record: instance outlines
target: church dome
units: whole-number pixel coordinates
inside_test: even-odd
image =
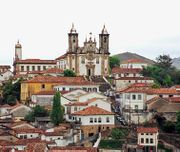
[[[107,30],[104,24],[102,31],[102,34],[108,34]]]
[[[15,48],[22,48],[21,44],[19,43],[19,39],[17,43],[15,46]]]
[[[72,29],[71,27],[70,33],[76,33],[76,30],[73,23],[72,25]]]

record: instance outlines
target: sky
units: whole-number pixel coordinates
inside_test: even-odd
[[[68,36],[67,34],[70,30],[72,23],[74,23],[76,29],[79,34],[79,45],[82,46],[87,35],[92,32],[98,42],[99,38],[98,34],[99,34],[105,24],[110,36],[110,52],[112,55],[125,52],[129,52],[136,53],[151,59],[155,59],[159,54],[168,54],[173,58],[180,57],[180,0],[4,0],[0,0],[0,64],[8,64],[12,65],[13,61],[15,46],[18,39],[22,45],[23,59],[29,58],[54,59],[65,53],[68,47]]]

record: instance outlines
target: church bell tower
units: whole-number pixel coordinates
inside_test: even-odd
[[[21,60],[22,58],[22,47],[20,43],[19,44],[19,39],[17,43],[15,46],[15,60]]]
[[[100,52],[105,54],[109,54],[109,35],[105,26],[104,24],[101,34],[99,34],[99,48]]]
[[[68,44],[69,48],[68,49],[68,53],[76,53],[78,48],[78,32],[77,34],[75,27],[74,29],[74,24],[72,24],[72,28],[71,29],[69,34],[68,32]]]

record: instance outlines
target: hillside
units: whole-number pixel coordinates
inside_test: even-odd
[[[154,61],[139,55],[135,53],[127,52],[123,52],[125,53],[122,53],[114,55],[115,56],[117,56],[120,60],[121,62],[126,60],[134,58],[132,59],[138,59],[143,60],[149,64],[154,64]]]
[[[173,65],[178,69],[180,69],[180,57],[176,58],[174,58],[173,61]]]

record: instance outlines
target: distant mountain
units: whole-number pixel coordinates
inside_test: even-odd
[[[115,56],[117,56],[120,60],[121,62],[127,60],[134,58],[132,59],[138,59],[143,60],[149,64],[154,64],[154,61],[142,56],[135,53],[127,52],[123,52],[125,53],[122,53],[114,55]]]
[[[180,69],[180,57],[176,58],[174,58],[173,61],[173,65],[178,69]]]

